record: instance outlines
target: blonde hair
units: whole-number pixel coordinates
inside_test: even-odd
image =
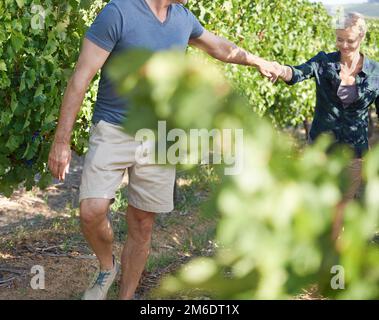
[[[346,28],[358,29],[360,34],[362,38],[366,35],[367,31],[367,25],[364,17],[362,14],[355,12],[351,12],[346,14],[345,14],[342,20],[342,24],[338,25],[336,29],[348,29]]]

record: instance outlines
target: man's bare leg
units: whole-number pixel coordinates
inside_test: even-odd
[[[140,210],[129,205],[128,208],[126,217],[128,225],[128,232],[126,244],[123,249],[121,261],[122,265],[121,287],[120,290],[119,298],[123,300],[129,300],[133,298],[136,289],[138,285],[150,251],[151,239],[155,217],[155,213],[148,212]]]
[[[80,218],[82,231],[91,248],[95,253],[99,261],[101,270],[109,270],[113,268],[113,254],[112,256],[113,232],[110,223],[107,217],[108,209],[109,211],[110,200],[106,199],[83,199],[80,204]]]

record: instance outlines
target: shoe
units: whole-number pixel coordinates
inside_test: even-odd
[[[105,271],[100,271],[95,281],[85,292],[83,296],[82,300],[105,300],[107,296],[108,291],[114,281],[119,270],[119,266],[113,255],[113,269]]]

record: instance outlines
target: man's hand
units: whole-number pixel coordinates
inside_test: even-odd
[[[71,150],[70,145],[64,142],[60,142],[54,141],[49,154],[48,165],[51,172],[54,177],[60,180],[65,180],[65,174],[68,173],[70,163],[71,159]]]
[[[276,62],[272,62],[263,60],[257,67],[257,68],[261,74],[267,78],[273,83],[275,83],[280,76],[282,76],[283,72],[283,68],[280,64]]]

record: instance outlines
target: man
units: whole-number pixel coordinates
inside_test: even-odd
[[[80,216],[83,234],[100,262],[100,271],[95,284],[88,288],[84,295],[83,299],[105,299],[109,288],[116,277],[118,267],[112,252],[113,233],[107,217],[109,206],[127,168],[129,176],[127,221],[128,225],[128,235],[121,259],[122,273],[119,299],[133,299],[137,287],[148,257],[155,214],[161,212],[170,212],[173,208],[173,190],[175,175],[175,168],[156,165],[139,165],[134,158],[135,151],[139,143],[122,131],[121,125],[127,113],[127,102],[115,94],[113,85],[104,73],[102,73],[93,118],[89,150],[86,156],[80,191]],[[232,43],[205,30],[191,12],[183,6],[188,0],[114,0],[106,5],[87,32],[75,70],[68,84],[62,103],[58,125],[49,156],[49,168],[56,178],[63,180],[71,159],[70,142],[72,129],[87,89],[96,72],[105,66],[108,58],[122,51],[138,47],[155,51],[173,48],[185,50],[188,44],[203,50],[213,57],[224,62],[256,67],[265,76],[275,82],[280,71],[272,64],[243,50]]]

